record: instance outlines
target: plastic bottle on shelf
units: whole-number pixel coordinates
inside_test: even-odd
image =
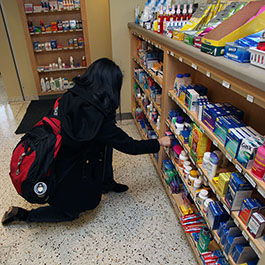
[[[87,65],[86,61],[86,57],[84,55],[82,58],[82,67],[86,67]]]
[[[187,6],[185,3],[182,11],[182,19],[183,21],[187,20]]]
[[[180,74],[177,74],[176,79],[175,77],[174,88],[176,92],[176,95],[179,96],[180,88],[182,85],[185,85],[184,75]]]
[[[188,158],[186,153],[184,150],[180,153],[179,158],[179,167],[182,168],[183,168],[183,166],[184,162],[188,160]]]
[[[259,179],[264,179],[265,173],[265,140],[263,144],[263,145],[258,148],[253,165],[251,171],[253,175]]]
[[[50,83],[48,77],[45,78],[46,91],[49,91],[50,89]]]
[[[205,200],[208,199],[208,191],[204,189],[202,189],[199,193],[197,199],[198,204],[201,206],[203,206]]]
[[[195,170],[191,170],[188,178],[188,185],[193,186],[194,185],[194,181],[196,180],[198,176],[198,172]]]
[[[41,81],[41,88],[42,92],[46,92],[47,88],[46,90],[46,86],[44,78],[42,76],[40,83]]]
[[[52,76],[50,79],[50,87],[52,91],[55,91],[56,89],[56,85],[54,80]]]
[[[167,6],[166,9],[166,13],[164,17],[163,26],[163,32],[166,32],[167,31],[167,27],[169,20],[170,22],[169,10],[169,6]]]
[[[73,68],[74,68],[74,61],[73,56],[70,56],[70,67]]]
[[[192,169],[192,167],[190,166],[186,166],[186,168],[184,164],[184,178],[187,179],[188,178],[190,173]],[[184,163],[187,162],[186,160]]]
[[[193,192],[196,193],[196,190],[200,189],[202,182],[200,179],[195,179],[194,181],[193,188]]]
[[[176,120],[175,127],[175,133],[178,135],[180,135],[181,132],[184,128],[184,117],[182,116],[178,116]]]
[[[58,68],[61,69],[62,69],[62,61],[60,57],[58,57]]]
[[[177,20],[177,21],[181,21],[181,13],[180,4],[177,5],[177,9],[176,13],[177,15],[176,14]]]
[[[207,170],[207,174],[210,179],[213,179],[215,177],[218,164],[219,160],[218,156],[216,155],[218,154],[212,153],[211,153],[209,161]]]
[[[59,89],[62,90],[64,89],[64,86],[62,77],[59,77]]]
[[[208,209],[209,203],[213,201],[213,200],[209,198],[205,200],[203,205],[203,209],[204,213],[207,213]]]
[[[189,5],[188,14],[188,20],[190,20],[191,16],[192,18],[193,8],[193,4],[191,4]]]
[[[156,124],[157,130],[160,130],[160,116],[158,116]]]
[[[189,73],[185,73],[184,76],[185,85],[190,85],[192,83],[191,76]]]
[[[163,34],[163,24],[164,18],[163,11],[163,7],[161,4],[158,18],[158,31],[156,31],[160,34]]]
[[[171,22],[176,21],[176,13],[175,6],[173,3],[172,7],[171,16],[170,20]]]
[[[202,168],[207,171],[208,169],[209,162],[210,158],[211,152],[205,152],[203,157]]]

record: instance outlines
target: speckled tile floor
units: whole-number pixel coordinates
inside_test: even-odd
[[[90,265],[98,264],[105,265],[124,265],[144,264],[161,265],[168,264],[173,265],[186,264],[193,265],[197,264],[185,235],[175,216],[173,209],[150,159],[149,155],[131,156],[115,151],[113,164],[115,173],[115,179],[122,183],[126,183],[130,188],[128,192],[121,194],[110,193],[105,195],[101,203],[97,209],[83,213],[76,221],[53,224],[35,224],[17,223],[6,227],[0,226],[0,264],[11,265],[21,264],[26,265],[46,264],[51,265],[85,264]],[[0,148],[1,152],[0,161],[1,176],[0,181],[0,216],[12,204],[30,209],[37,206],[28,203],[18,196],[12,185],[8,175],[11,152],[21,136],[13,133],[23,117],[29,102],[0,105]],[[133,121],[122,121],[121,127],[132,137],[139,139],[140,137]]]

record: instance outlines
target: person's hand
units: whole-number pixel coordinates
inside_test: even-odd
[[[171,143],[171,140],[169,136],[165,136],[163,137],[162,137],[158,139],[160,146],[169,147],[170,147]]]

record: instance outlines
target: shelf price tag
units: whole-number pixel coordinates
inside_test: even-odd
[[[254,97],[250,95],[247,95],[247,99],[246,97],[247,101],[248,101],[252,103],[254,102]]]
[[[194,119],[192,115],[189,115],[190,119],[194,122]]]
[[[249,240],[249,238],[245,231],[242,231],[242,234],[247,241]]]
[[[259,193],[263,196],[264,199],[265,197],[265,192],[262,188],[258,187],[258,189],[257,189]]]
[[[219,201],[221,201],[221,199],[218,193],[216,193],[216,196]]]
[[[192,69],[193,67],[196,71],[198,68],[198,66],[196,64],[192,63]]]
[[[211,76],[211,74],[208,70],[206,73],[206,76],[210,78]]]
[[[227,206],[226,204],[223,204],[224,209],[226,210],[229,215],[230,215],[230,211]]]
[[[208,182],[208,181],[207,177],[203,175],[204,180],[207,184]]]
[[[250,177],[248,173],[245,173],[244,177],[245,175],[245,177],[255,189],[256,186],[256,182]]]
[[[181,57],[179,57],[179,61],[182,62],[183,62],[183,58]]]
[[[231,163],[232,161],[232,156],[228,153],[226,153],[226,157]]]
[[[176,55],[172,52],[170,52],[170,55],[174,57]]]
[[[259,258],[261,258],[261,254],[262,255],[252,241],[251,240],[250,245],[255,252]]]
[[[171,54],[170,53],[167,49],[167,54]]]
[[[239,164],[236,164],[235,167],[238,171],[240,173],[242,173],[243,170]]]
[[[223,79],[222,85],[227,88],[229,89],[231,85],[230,83],[224,80]]]
[[[198,167],[198,172],[199,170],[200,175],[203,175],[203,173],[200,167]]]
[[[215,140],[213,140],[213,145],[217,147],[218,147],[218,142]]]
[[[183,112],[187,114],[187,110],[184,108],[183,107]]]
[[[234,223],[235,223],[237,227],[240,227],[240,225],[237,219],[234,219]]]
[[[190,159],[193,164],[196,165],[196,164],[193,158],[190,156]]]

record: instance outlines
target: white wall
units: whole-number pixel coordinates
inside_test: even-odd
[[[139,5],[141,10],[143,10],[144,5],[146,2],[146,0],[132,0],[128,1],[122,0],[109,0],[110,8],[111,33],[112,51],[112,55],[113,61],[119,65],[124,75],[124,79],[121,96],[121,109],[123,113],[127,112],[131,112],[131,95],[130,91],[131,87],[130,74],[130,39],[129,30],[127,26],[128,22],[134,22],[134,10],[137,5]]]

